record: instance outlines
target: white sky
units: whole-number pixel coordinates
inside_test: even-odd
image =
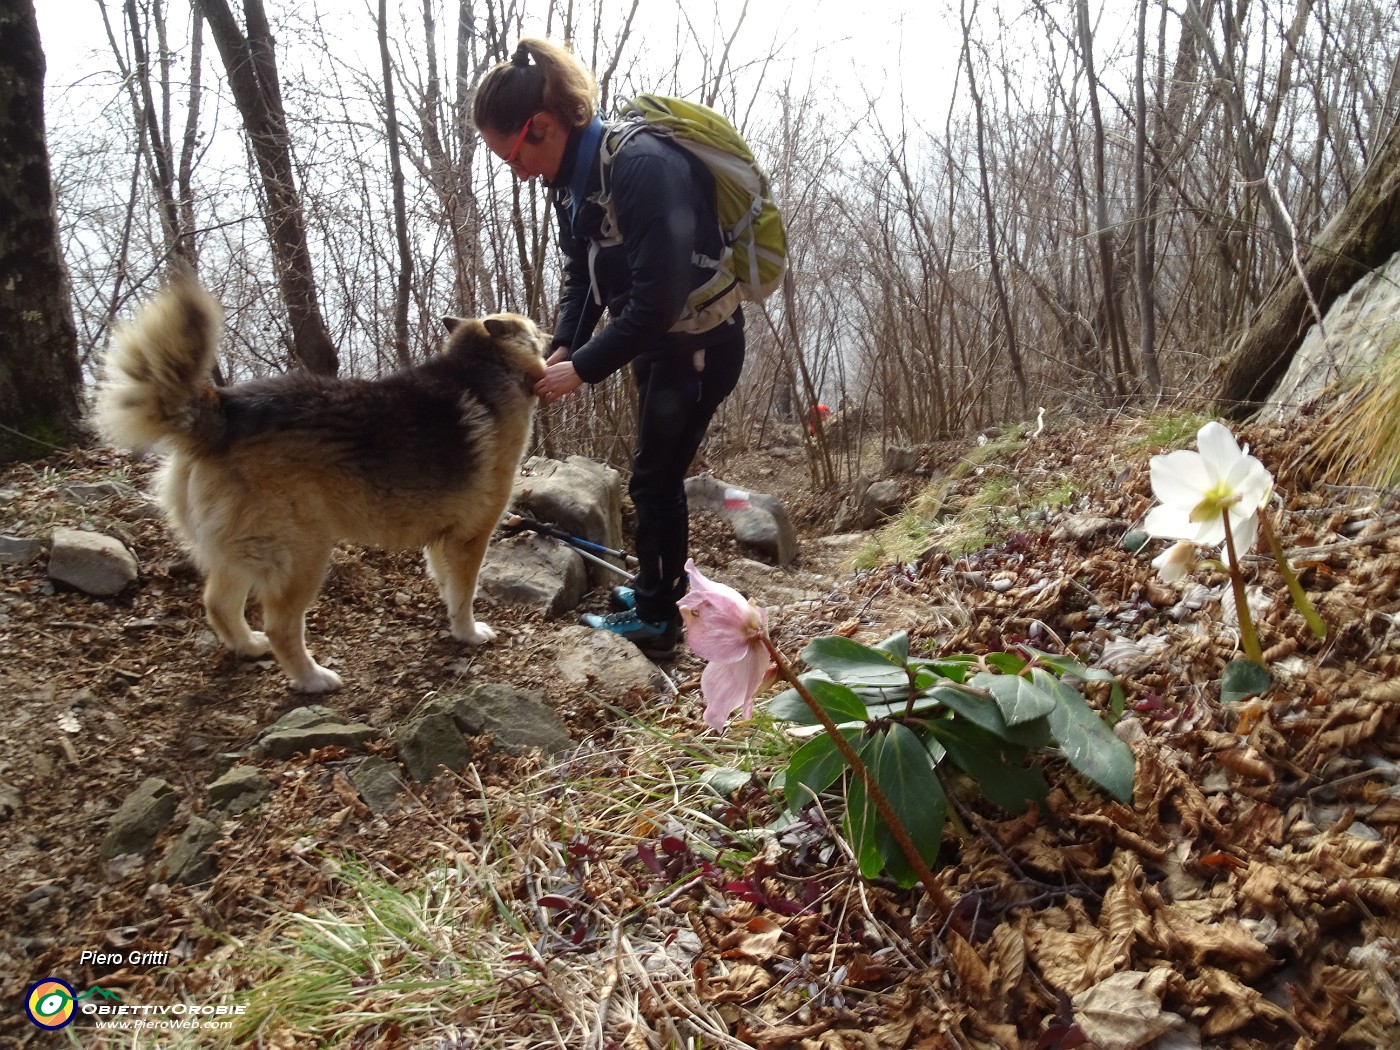
[[[858,108],[866,95],[885,98],[887,113],[893,115],[897,99],[938,100],[941,119],[957,62],[958,31],[930,0],[866,0],[858,5],[832,0],[783,3],[770,0],[750,0],[734,57],[740,63],[767,55],[776,41],[789,68],[769,74],[790,75],[799,87],[809,78]],[[95,0],[37,0],[38,21],[47,61],[50,91],[114,68]],[[332,17],[335,33],[348,41],[362,36],[367,71],[377,71],[372,0],[265,0],[274,25],[280,13],[295,10],[309,16],[314,9]],[[644,60],[672,52],[675,36],[671,28],[678,6],[669,0],[642,0],[637,29],[651,47],[644,50]],[[716,52],[738,17],[740,2],[723,0],[715,33]],[[184,19],[182,0],[167,0],[180,24]],[[121,0],[106,0],[113,19],[119,18]],[[410,19],[422,9],[415,1],[404,6]],[[279,38],[279,61],[291,42]],[[452,15],[443,14],[439,31],[445,31]],[[620,1],[609,6],[620,15],[624,5]],[[222,75],[216,57],[208,68]],[[704,13],[690,7],[692,17],[698,21]],[[527,24],[527,31],[539,33],[541,27]]]

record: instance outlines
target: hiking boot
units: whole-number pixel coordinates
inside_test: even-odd
[[[633,610],[636,606],[636,597],[634,588],[624,585],[616,585],[611,588],[609,592],[610,606],[616,610]]]
[[[581,617],[581,622],[587,626],[608,631],[633,643],[644,654],[654,659],[669,659],[675,655],[676,646],[680,636],[679,623],[674,619],[659,623],[652,623],[641,619],[633,608],[607,615],[587,614]]]

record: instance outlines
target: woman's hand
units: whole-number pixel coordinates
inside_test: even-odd
[[[547,404],[555,401],[579,388],[583,382],[577,374],[572,362],[561,359],[568,351],[562,348],[548,359],[546,371],[534,388],[534,394]]]

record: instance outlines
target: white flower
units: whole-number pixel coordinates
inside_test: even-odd
[[[1260,461],[1242,450],[1229,430],[1217,422],[1209,422],[1200,428],[1197,439],[1198,451],[1180,450],[1151,458],[1150,467],[1152,489],[1161,504],[1150,511],[1143,526],[1148,534],[1161,538],[1186,541],[1208,547],[1223,544],[1225,536],[1223,514],[1228,513],[1236,552],[1242,555],[1252,548],[1257,534],[1259,510],[1271,499],[1273,478]]]
[[[1174,584],[1185,578],[1196,566],[1196,544],[1188,540],[1180,540],[1152,561],[1152,565],[1157,569],[1162,580],[1169,584]]]

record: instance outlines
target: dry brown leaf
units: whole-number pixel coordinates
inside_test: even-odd
[[[1148,972],[1126,971],[1112,974],[1072,998],[1074,1018],[1085,1036],[1104,1050],[1137,1050],[1169,1031],[1182,1028],[1185,1022],[1178,1014],[1162,1009],[1162,998],[1173,976],[1167,968],[1161,967]]]
[[[953,967],[958,977],[963,997],[974,1003],[987,1003],[991,997],[992,975],[975,950],[957,931],[950,931],[943,940]]]
[[[756,917],[749,920],[741,927],[730,932],[720,939],[719,945],[721,958],[742,956],[761,962],[787,954],[778,950],[783,937],[783,927],[772,920],[762,917]]]
[[[1183,957],[1198,968],[1208,964],[1227,965],[1247,979],[1252,979],[1275,968],[1276,962],[1268,948],[1237,920],[1223,917],[1212,923],[1204,923],[1188,916],[1179,908],[1169,905],[1152,915],[1151,929],[1147,936],[1162,952],[1172,957]]]

